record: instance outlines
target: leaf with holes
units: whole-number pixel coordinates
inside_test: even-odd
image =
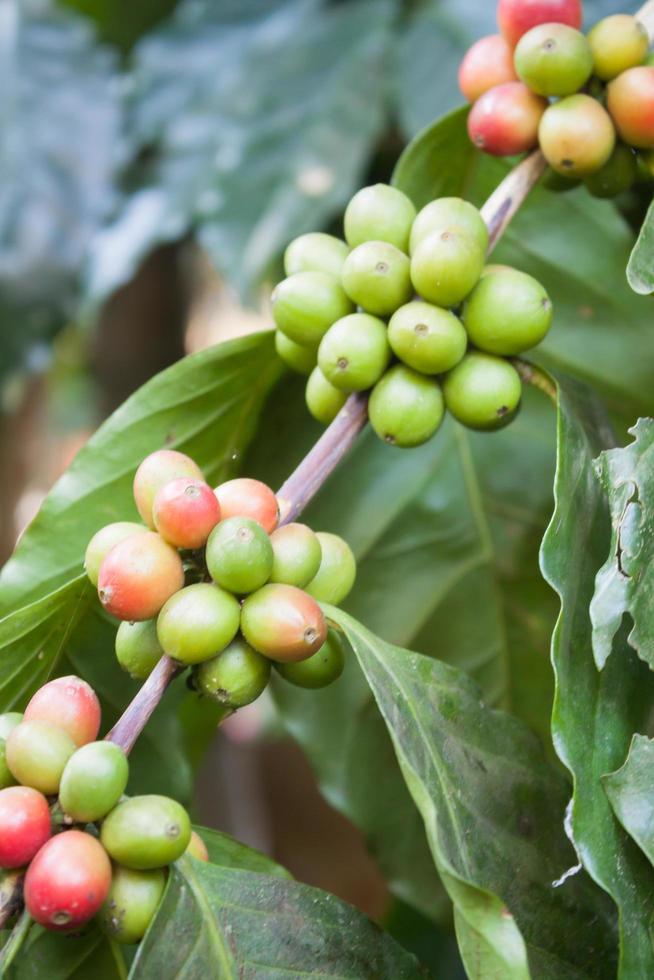
[[[627,268],[627,279],[632,289],[637,293],[644,295],[650,295],[654,290],[654,201],[650,206],[640,231],[638,239],[630,256]]]
[[[654,741],[642,735],[635,734],[632,740],[627,758],[624,763],[618,770],[603,777],[603,784],[616,816],[624,828],[647,856],[650,862],[654,865]]]

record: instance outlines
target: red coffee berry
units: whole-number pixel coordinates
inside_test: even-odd
[[[461,92],[468,101],[473,103],[488,90],[506,82],[518,81],[514,66],[512,50],[502,35],[490,35],[480,39],[469,48],[460,65],[458,73],[458,81]]]
[[[468,117],[468,131],[471,141],[480,149],[495,156],[506,156],[522,153],[534,148],[538,142],[538,128],[540,120],[548,104],[547,100],[532,93],[528,87],[521,82],[508,82],[491,89],[484,93],[473,106]]]
[[[51,821],[48,803],[45,797],[35,789],[22,786],[13,786],[0,791],[0,868],[9,869],[22,867],[28,864],[51,836]]]
[[[582,0],[499,0],[497,11],[497,18],[501,33],[511,47],[515,47],[520,38],[530,29],[543,23],[562,23],[578,29],[582,26]]]
[[[70,830],[55,836],[43,846],[30,865],[25,878],[24,897],[27,910],[34,920],[47,929],[61,931],[79,928],[96,915],[106,898],[111,884],[111,864],[106,852],[97,839],[82,831]]]
[[[277,499],[273,491],[266,485],[260,481],[248,478],[238,478],[225,482],[216,488],[215,493],[220,505],[222,519],[238,516],[251,518],[259,522],[269,534],[277,525],[279,517],[279,507]]]
[[[134,499],[142,519],[151,529],[155,528],[152,510],[156,494],[163,486],[175,479],[185,477],[202,481],[204,476],[196,463],[189,456],[174,450],[158,450],[146,457],[137,469],[134,479],[133,488]]]
[[[154,618],[169,598],[184,585],[184,574],[180,555],[157,534],[152,532],[143,532],[119,543],[111,550],[101,565],[98,582],[98,593],[101,601],[108,612],[122,620],[141,621]]]
[[[241,630],[248,643],[261,654],[279,662],[291,662],[304,660],[318,650],[325,641],[327,634],[327,625],[321,609],[316,600],[299,588],[283,584],[268,584],[247,597],[242,605]]]
[[[96,740],[99,731],[101,720],[101,710],[98,697],[87,682],[76,676],[72,675],[55,679],[47,683],[35,693],[25,709],[24,721],[38,720],[50,722],[68,733],[78,747]]]
[[[203,481],[180,477],[163,486],[155,496],[153,508],[153,518],[158,532],[168,543],[182,549],[196,549],[204,546],[211,531],[220,520],[221,515],[219,502],[211,487]]]
[[[654,67],[646,65],[632,68],[622,73],[607,86],[607,107],[621,138],[631,146],[643,149],[654,148]]]

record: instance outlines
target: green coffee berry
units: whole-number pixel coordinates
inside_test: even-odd
[[[353,305],[346,295],[338,279],[334,276],[321,272],[307,271],[296,273],[281,282],[274,290],[271,298],[274,319],[278,328],[292,340],[299,344],[316,347],[332,322],[353,311]]]
[[[69,733],[49,722],[35,720],[23,721],[10,732],[5,742],[6,762],[11,772],[17,781],[23,785],[38,790],[45,795],[57,793],[63,771],[69,759],[78,748]]]
[[[353,249],[343,265],[342,283],[347,295],[367,312],[381,316],[389,315],[410,298],[412,294],[409,258],[392,244],[379,241],[367,241]]]
[[[270,582],[287,584],[302,588],[315,577],[320,566],[322,551],[319,538],[308,526],[298,523],[291,523],[275,529],[270,538],[273,550],[273,564]]]
[[[175,861],[184,853],[191,836],[191,824],[185,809],[173,799],[157,795],[145,795],[132,798],[119,803],[104,820],[101,828],[100,841],[111,858],[119,864],[135,870],[146,870],[163,867]]]
[[[338,414],[347,400],[347,393],[338,389],[325,378],[320,368],[316,367],[310,375],[305,392],[305,397],[308,409],[314,419],[324,425],[329,425]]]
[[[318,352],[318,365],[325,378],[338,389],[346,392],[361,391],[371,388],[382,375],[388,365],[391,354],[385,322],[367,313],[354,313],[337,321],[329,329],[322,340]]]
[[[120,747],[106,740],[88,744],[77,750],[67,763],[62,775],[59,793],[59,800],[64,813],[76,822],[83,823],[92,823],[106,816],[118,803],[126,788],[129,776],[129,768],[126,756]]]
[[[577,187],[580,186],[580,180],[566,177],[556,171],[548,165],[542,176],[541,181],[542,185],[549,190],[559,193],[564,193]]]
[[[286,366],[301,374],[310,375],[316,364],[316,347],[306,347],[292,340],[279,330],[276,330],[274,339],[276,352]]]
[[[23,719],[23,714],[16,712],[8,712],[0,715],[0,790],[16,784],[16,780],[10,770],[6,760],[6,740],[11,732]]]
[[[503,358],[480,352],[470,352],[445,378],[443,386],[446,407],[459,422],[473,429],[490,430],[501,428],[513,419],[519,406],[521,395],[521,383],[519,375],[511,363]]]
[[[115,642],[116,656],[119,664],[133,679],[142,680],[146,679],[154,668],[164,653],[157,636],[157,621],[153,619],[137,622],[122,621],[118,629]]]
[[[350,547],[346,541],[338,535],[326,532],[317,532],[317,537],[321,546],[321,562],[317,573],[304,589],[318,601],[338,605],[345,599],[353,587],[356,577],[356,560]]]
[[[270,673],[270,661],[252,648],[241,636],[237,636],[227,648],[216,657],[204,662],[194,669],[194,685],[199,694],[210,698],[226,708],[236,709],[249,704],[258,698],[268,684]]]
[[[346,240],[352,248],[369,241],[380,241],[390,243],[402,251],[407,251],[412,224],[416,214],[414,205],[406,195],[397,189],[385,184],[377,184],[362,189],[353,196],[346,209],[344,217],[344,228]]]
[[[199,583],[187,587],[172,596],[164,606],[157,620],[157,633],[160,644],[168,656],[185,664],[199,663],[221,652],[231,641],[239,630],[240,606],[234,596],[213,584]]]
[[[636,180],[637,172],[637,164],[636,155],[631,148],[622,143],[617,143],[611,156],[603,167],[586,177],[584,182],[589,192],[597,198],[611,198],[628,190]]]
[[[484,264],[484,250],[476,239],[472,237],[463,229],[453,226],[430,234],[417,246],[411,261],[411,278],[415,288],[425,300],[442,307],[450,307],[458,305],[470,292],[480,277]]]
[[[626,14],[616,14],[600,20],[589,32],[588,39],[594,62],[594,73],[602,80],[609,81],[628,69],[643,64],[647,56],[649,45],[649,38],[646,28],[637,18]]]
[[[488,246],[489,236],[488,229],[478,209],[470,203],[460,198],[454,197],[445,197],[434,200],[420,210],[412,227],[410,241],[410,254],[413,255],[419,245],[432,233],[452,227],[462,228],[476,241],[481,249],[485,252]]]
[[[258,522],[246,517],[231,517],[220,522],[210,534],[206,548],[206,559],[207,567],[212,578],[218,585],[230,592],[238,594],[247,594],[261,587],[270,578],[273,562],[273,551],[268,534]]]
[[[298,687],[309,689],[319,689],[328,686],[340,677],[344,669],[345,659],[342,641],[338,633],[330,629],[328,633],[327,639],[319,651],[306,660],[293,663],[282,663],[274,664],[277,670],[285,680]]]
[[[142,525],[134,522],[115,522],[102,528],[91,538],[85,553],[84,568],[89,579],[93,585],[97,587],[100,567],[104,559],[113,546],[137,533],[143,532],[146,528]]]
[[[290,243],[285,252],[284,259],[284,268],[287,276],[291,276],[298,272],[309,271],[321,272],[340,277],[343,263],[349,252],[347,244],[334,236],[320,232],[312,232],[297,237]]]
[[[593,56],[589,42],[581,32],[563,23],[544,23],[534,27],[522,36],[515,50],[514,61],[517,74],[534,93],[545,96],[563,96],[573,94],[585,85],[593,72]]]
[[[616,139],[615,129],[610,115],[597,100],[588,95],[581,93],[565,97],[550,105],[542,115],[539,126],[539,141],[541,150],[551,168],[567,177],[584,177],[601,168],[610,158]]]
[[[441,425],[444,415],[444,407],[441,389],[436,379],[417,372],[402,363],[391,368],[374,388],[369,401],[369,422],[379,438],[391,445],[406,448],[417,446],[429,440]]]
[[[546,335],[552,323],[552,304],[545,289],[535,278],[516,269],[509,272],[499,271],[483,276],[466,301],[463,310],[463,322],[472,343],[482,351],[500,355],[515,355],[536,346]]]
[[[467,335],[460,320],[452,312],[422,301],[413,301],[399,308],[390,319],[388,327],[388,338],[391,347],[396,356],[411,368],[425,374],[438,374],[449,370],[462,359],[467,347]]]
[[[112,880],[108,896],[99,914],[99,919],[102,930],[117,943],[124,944],[135,944],[143,938],[159,906],[166,883],[166,871],[162,868],[140,871],[114,865],[112,875]]]

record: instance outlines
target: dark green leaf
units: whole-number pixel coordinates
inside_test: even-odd
[[[289,878],[289,872],[266,855],[238,841],[229,835],[201,826],[194,826],[195,830],[200,836],[207,847],[211,863],[226,868],[232,868]]]
[[[654,201],[650,207],[641,229],[638,239],[629,259],[627,267],[627,278],[632,289],[637,293],[645,295],[654,292]]]
[[[603,782],[608,798],[619,821],[648,857],[650,862],[654,865],[654,741],[642,735],[634,735],[629,750],[629,755],[620,769],[603,777]]]
[[[580,859],[589,873],[614,899],[620,911],[621,939],[620,977],[648,977],[654,973],[654,956],[649,930],[654,905],[654,871],[616,821],[601,783],[601,776],[623,764],[633,732],[643,729],[654,697],[654,676],[627,646],[623,631],[616,639],[616,650],[599,673],[593,658],[589,610],[595,576],[607,553],[610,531],[609,516],[592,460],[612,442],[612,434],[600,404],[590,390],[568,380],[559,379],[559,449],[555,489],[556,509],[542,546],[541,563],[543,573],[561,599],[561,613],[553,639],[552,655],[557,684],[552,734],[557,752],[574,777],[574,793],[569,825]]]
[[[468,109],[459,109],[434,122],[421,132],[409,143],[400,157],[393,173],[393,183],[409,195],[419,209],[433,199],[444,196],[468,196],[481,158],[468,137],[466,126]]]
[[[171,12],[176,5],[177,0],[141,0],[137,3],[133,3],[128,0],[62,0],[65,5],[90,18],[96,25],[100,35],[103,39],[116,45],[123,50],[128,50],[140,37]]]
[[[100,932],[97,927],[91,926],[81,935],[68,935],[46,931],[38,927],[33,927],[28,944],[22,949],[14,962],[8,980],[85,980],[92,976],[94,980],[125,980],[127,973],[121,949]]]

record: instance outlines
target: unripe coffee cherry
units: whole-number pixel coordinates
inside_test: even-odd
[[[513,60],[513,52],[502,35],[490,35],[480,39],[469,48],[460,65],[458,73],[458,81],[461,92],[468,101],[473,103],[489,89],[506,82],[517,80]]]
[[[0,790],[0,868],[5,869],[19,868],[28,864],[51,836],[51,818],[47,799],[35,789],[23,786],[12,786]]]
[[[305,391],[305,397],[308,409],[314,419],[324,425],[329,425],[342,409],[347,399],[347,393],[338,389],[325,378],[320,368],[316,367],[309,378]]]
[[[501,428],[513,418],[519,406],[521,395],[521,381],[516,369],[506,359],[480,352],[471,352],[445,378],[443,386],[446,407],[459,422],[473,429],[490,430]]]
[[[425,300],[442,307],[451,307],[459,304],[472,289],[478,280],[484,266],[484,251],[477,240],[473,239],[465,230],[455,226],[434,232],[425,238],[416,249],[411,261],[411,277],[415,288]]]
[[[107,611],[121,620],[140,621],[154,618],[168,599],[184,585],[183,566],[178,552],[164,541],[157,533],[143,532],[119,543],[110,552],[101,565],[98,583],[98,593],[100,600]]]
[[[550,106],[543,115],[539,129],[539,139],[542,152],[553,169],[566,176],[583,177],[601,168],[609,160],[615,144],[615,131],[609,115],[599,102],[584,93],[564,98]]]
[[[475,146],[487,153],[498,156],[508,156],[522,153],[532,149],[538,144],[538,125],[547,106],[547,101],[534,93],[522,82],[509,82],[490,89],[479,98],[470,111],[467,123],[469,137]]]
[[[632,146],[643,149],[654,148],[654,67],[642,66],[629,69],[610,82],[607,91],[607,102],[608,110],[622,140]]]
[[[615,14],[599,21],[589,32],[588,39],[594,62],[594,74],[604,81],[609,81],[628,69],[643,64],[647,56],[649,41],[647,30],[637,18],[626,14]]]
[[[342,275],[342,282],[347,295],[367,312],[382,316],[390,314],[412,296],[410,273],[410,265],[408,257],[394,245],[380,241],[367,241],[353,249],[344,263]]]
[[[327,273],[314,271],[297,272],[279,283],[273,292],[271,299],[274,320],[278,328],[291,339],[297,343],[309,346],[317,346],[325,332],[334,321],[351,312],[354,306],[345,293],[338,278]]]
[[[331,684],[340,677],[344,669],[345,657],[342,642],[339,635],[333,630],[329,630],[327,638],[320,650],[304,661],[293,663],[280,663],[275,665],[277,670],[285,680],[298,687],[309,689],[321,689]]]
[[[425,302],[414,301],[398,309],[391,318],[388,327],[388,339],[393,352],[409,367],[426,374],[438,374],[449,370],[459,362],[465,353],[467,345],[467,335],[459,319],[452,312]]]
[[[49,722],[66,731],[78,747],[96,739],[100,728],[101,718],[101,709],[99,700],[91,686],[85,681],[73,675],[68,675],[50,681],[40,688],[32,697],[25,710],[24,721],[40,720]]]
[[[175,450],[159,450],[152,453],[143,460],[136,472],[133,485],[133,493],[137,508],[143,520],[153,530],[155,526],[152,511],[155,496],[161,487],[175,479],[185,477],[192,479],[203,480],[202,472],[195,462],[188,456]]]
[[[88,545],[85,553],[84,566],[87,576],[93,585],[97,587],[100,567],[104,559],[112,548],[118,543],[135,534],[143,532],[146,528],[141,524],[133,522],[116,522],[101,528],[92,538]]]
[[[273,660],[285,662],[303,660],[315,653],[326,640],[327,628],[322,611],[314,598],[296,587],[282,584],[268,584],[245,599],[242,607],[241,628],[247,642],[263,655]]]
[[[332,385],[346,392],[363,391],[373,386],[381,376],[388,365],[391,355],[385,322],[367,313],[354,313],[335,322],[322,339],[318,353],[318,364],[323,374]]]
[[[108,895],[100,911],[99,920],[103,931],[115,941],[121,944],[134,944],[142,939],[154,917],[162,898],[166,882],[166,871],[162,868],[138,871],[116,865],[113,870],[112,879]]]
[[[223,519],[237,516],[251,518],[259,522],[264,529],[269,533],[277,526],[279,515],[279,507],[277,499],[273,491],[265,484],[260,481],[248,478],[238,478],[226,482],[214,489],[221,507],[221,514]]]
[[[101,844],[89,834],[76,830],[71,830],[54,837],[45,844],[29,866],[25,879],[24,894],[26,909],[36,922],[48,929],[59,931],[78,929],[96,915],[108,895],[111,882],[111,864]]]
[[[309,375],[317,363],[317,356],[315,347],[307,347],[296,343],[280,331],[276,329],[274,341],[276,352],[285,365],[300,374]]]
[[[270,539],[273,551],[273,564],[270,582],[292,585],[302,588],[315,577],[320,566],[322,554],[320,540],[312,529],[302,523],[290,523],[275,530]]]
[[[157,620],[157,633],[160,644],[168,656],[185,664],[199,663],[214,656],[225,648],[235,636],[239,628],[240,606],[234,596],[215,585],[206,583],[199,583],[184,588],[169,600],[163,608]]]
[[[191,834],[191,837],[185,853],[190,856],[194,857],[198,860],[208,862],[209,860],[209,854],[205,843],[198,833],[193,830]]]
[[[542,185],[549,190],[559,193],[565,193],[580,186],[580,180],[566,177],[552,169],[552,167],[548,165],[542,176],[541,181]]]
[[[582,23],[582,0],[499,0],[497,11],[498,24],[503,35],[511,47],[515,46],[523,35],[532,28],[540,24],[549,23],[561,23],[579,29]]]
[[[210,533],[219,521],[221,516],[219,503],[211,487],[203,481],[183,477],[172,481],[161,488],[156,495],[153,506],[153,517],[158,532],[165,541],[177,548],[184,549],[196,549],[204,546]]]
[[[464,230],[470,236],[477,241],[481,249],[485,252],[489,241],[488,229],[478,209],[469,202],[457,197],[445,197],[434,200],[420,210],[412,227],[410,239],[410,252],[412,256],[423,240],[433,233],[456,227]]]
[[[6,761],[13,775],[22,785],[29,786],[46,795],[58,793],[61,776],[68,760],[76,750],[75,743],[68,733],[50,722],[37,720],[29,721],[25,720],[12,731],[6,741]]]
[[[305,591],[319,601],[337,605],[345,599],[353,587],[356,577],[356,560],[350,547],[346,541],[338,535],[327,532],[316,532],[321,546],[321,563],[318,571],[310,583],[306,586]]]
[[[483,276],[466,301],[463,310],[463,321],[471,341],[478,348],[489,353],[504,355],[515,355],[536,346],[546,335],[552,323],[552,304],[546,291],[538,281],[528,274],[514,270],[508,273],[500,271]]]
[[[295,238],[288,246],[284,255],[284,268],[286,276],[291,276],[298,272],[309,271],[321,272],[340,277],[343,263],[349,252],[347,244],[334,236],[320,232],[311,232]]]
[[[636,180],[637,172],[637,156],[631,148],[622,143],[617,143],[611,156],[605,165],[585,179],[585,184],[589,192],[594,196],[600,198],[612,198],[629,189]]]
[[[270,661],[252,648],[241,636],[237,636],[221,654],[204,662],[194,669],[194,683],[198,694],[208,697],[225,707],[235,709],[248,705],[258,698],[268,684],[270,673]]]
[[[91,823],[101,819],[118,803],[126,788],[129,776],[129,768],[126,756],[120,747],[108,741],[100,741],[85,745],[68,760],[62,776],[59,791],[59,801],[64,813],[78,823]]]
[[[212,532],[207,543],[206,554],[207,567],[212,578],[223,589],[238,594],[247,594],[261,587],[269,579],[273,564],[273,551],[269,536],[260,524],[251,518],[233,517],[222,521]]]
[[[346,209],[344,217],[344,228],[346,240],[351,248],[355,248],[365,242],[375,241],[389,243],[403,252],[407,251],[411,226],[416,214],[414,205],[404,193],[396,188],[381,183],[361,189],[353,196]]]
[[[523,35],[515,49],[515,68],[520,78],[535,93],[545,96],[561,96],[573,94],[585,85],[593,72],[593,57],[589,43],[581,32],[564,24],[548,23],[533,28]]]
[[[10,733],[23,719],[22,713],[14,712],[9,712],[0,715],[0,790],[15,785],[16,780],[10,770],[6,760],[6,740]]]
[[[177,860],[185,851],[191,837],[191,824],[186,810],[172,798],[156,795],[143,795],[123,801],[107,816],[102,825],[100,839],[102,844],[110,856],[121,865],[136,870],[146,870],[163,867]]]
[[[164,653],[157,636],[156,619],[137,622],[121,622],[116,635],[115,647],[118,664],[134,679],[143,680],[148,677]]]
[[[402,363],[391,368],[375,387],[371,395],[368,408],[370,424],[380,439],[391,445],[403,448],[415,447],[429,440],[435,433],[443,421],[444,407],[442,392],[436,379],[417,372]]]

